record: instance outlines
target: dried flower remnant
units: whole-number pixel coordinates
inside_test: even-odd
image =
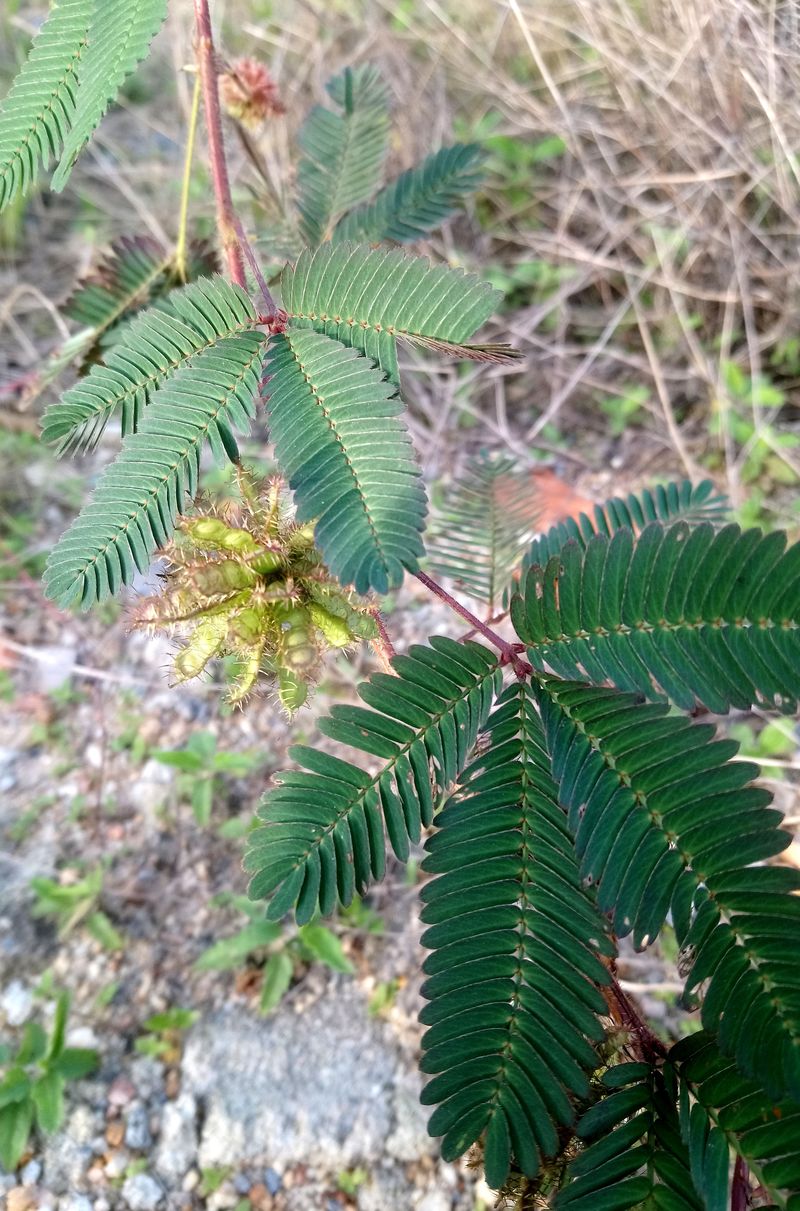
[[[277,86],[265,65],[251,57],[241,57],[234,62],[228,71],[220,76],[220,94],[225,111],[249,130],[257,130],[267,118],[284,114],[286,110],[278,95]]]
[[[281,705],[291,714],[304,704],[319,675],[325,652],[377,637],[377,625],[368,608],[331,578],[313,544],[313,527],[296,525],[283,498],[283,482],[277,477],[258,484],[246,471],[238,472],[241,499],[205,509],[181,522],[178,539],[164,551],[169,562],[163,593],[146,598],[137,609],[134,625],[170,631],[186,638],[173,660],[173,677],[178,683],[203,674],[212,658],[233,655],[237,668],[227,694],[230,703],[241,703],[263,677],[275,684]]]

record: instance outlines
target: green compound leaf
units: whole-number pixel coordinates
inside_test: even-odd
[[[117,94],[120,87],[148,52],[151,42],[167,15],[167,0],[94,0],[89,32],[88,46],[82,58],[79,77],[80,85],[70,131],[65,138],[61,160],[52,180],[52,189],[57,192],[63,189],[80,152]]]
[[[388,107],[385,87],[376,68],[365,65],[357,68],[350,68],[327,84],[327,91],[341,113],[316,105],[301,129],[298,141],[303,154],[298,169],[298,202],[301,232],[309,245],[316,246],[329,236],[338,219],[348,210],[369,198],[380,183],[389,129]]]
[[[530,659],[538,669],[549,668],[563,676],[605,682],[655,698],[665,695],[682,710],[692,710],[699,701],[715,714],[759,704],[786,712],[795,711],[800,693],[800,544],[786,550],[786,535],[776,531],[766,536],[731,524],[717,531],[706,522],[691,529],[685,522],[668,527],[652,522],[636,538],[628,528],[590,538],[584,547],[572,540],[544,566],[531,567],[520,595],[511,602],[512,621],[519,636],[530,648]]]
[[[504,692],[488,722],[488,745],[462,776],[460,788],[434,820],[437,830],[427,843],[423,869],[438,876],[422,888],[423,944],[433,951],[422,968],[429,977],[421,990],[428,1001],[420,1020],[429,1027],[423,1040],[422,1072],[436,1074],[422,1094],[424,1104],[439,1104],[428,1125],[432,1134],[443,1136],[442,1155],[452,1161],[485,1133],[486,1175],[491,1187],[503,1186],[512,1163],[528,1177],[535,1177],[545,1160],[558,1152],[561,1133],[574,1122],[573,1098],[589,1096],[589,1073],[599,1065],[593,1046],[605,1035],[598,1018],[608,1010],[598,986],[608,983],[608,972],[598,956],[613,956],[614,948],[591,891],[582,886],[573,843],[556,792],[535,703],[529,689],[518,683]]]
[[[52,0],[49,14],[33,42],[29,56],[13,84],[0,112],[0,210],[4,209],[18,194],[27,192],[37,177],[40,165],[46,168],[51,158],[58,155],[69,133],[75,114],[79,72],[86,54],[88,30],[94,0]]]
[[[523,563],[523,573],[536,564],[543,566],[572,539],[583,548],[596,533],[610,537],[620,528],[627,528],[638,534],[652,522],[672,523],[682,521],[692,526],[705,522],[721,524],[729,508],[726,499],[718,494],[709,479],[695,486],[688,479],[663,485],[621,498],[613,498],[600,505],[595,505],[591,516],[582,513],[577,519],[569,518],[557,524],[532,543]]]
[[[499,605],[522,555],[526,541],[535,529],[540,507],[529,476],[517,473],[515,460],[502,456],[492,456],[482,452],[478,457],[470,460],[464,472],[449,488],[443,507],[436,512],[428,532],[427,543],[431,565],[441,575],[452,579],[473,597],[485,603],[492,614]]]
[[[217,458],[222,458],[233,448],[232,425],[247,430],[258,391],[265,339],[262,332],[251,330],[218,339],[175,373],[154,396],[136,432],[125,439],[119,456],[103,474],[94,495],[51,553],[44,576],[47,595],[64,607],[79,603],[85,608],[117,591],[122,584],[130,584],[137,570],[146,571],[153,551],[169,539],[179,512],[197,490],[201,449],[208,439]]]
[[[681,1138],[674,1075],[640,1063],[622,1063],[608,1070],[604,1079],[607,1090],[604,1097],[587,1111],[578,1124],[577,1134],[587,1144],[568,1167],[563,1186],[552,1204],[554,1211],[623,1211],[642,1206],[657,1211],[722,1211],[693,1190],[689,1149]],[[727,1194],[727,1165],[724,1190]]]
[[[354,764],[301,745],[290,750],[292,757],[306,768],[280,774],[277,787],[266,795],[257,813],[263,825],[250,833],[245,865],[253,874],[248,894],[255,899],[273,895],[267,915],[276,920],[294,907],[298,923],[308,923],[317,910],[329,915],[338,900],[345,905],[385,873],[385,830],[397,858],[407,861],[410,842],[416,843],[433,818],[435,797],[459,777],[502,680],[498,657],[475,643],[460,644],[445,637],[432,637],[430,646],[412,645],[408,655],[393,658],[394,676],[378,673],[359,687],[359,696],[373,709],[338,705],[319,725],[323,735],[383,760],[378,772],[372,776]]]
[[[281,296],[293,326],[311,327],[358,349],[380,365],[393,382],[398,383],[396,340],[403,340],[456,356],[479,360],[509,360],[517,355],[506,346],[479,346],[464,344],[495,310],[501,294],[475,276],[443,266],[433,267],[426,258],[411,257],[399,251],[371,250],[362,246],[327,243],[314,252],[304,250],[293,267],[288,265],[281,278]]]
[[[617,935],[632,934],[639,949],[656,937],[670,912],[680,945],[691,959],[686,992],[707,981],[701,1015],[704,1027],[717,1033],[720,1049],[776,1097],[800,1097],[800,953],[795,942],[800,919],[800,874],[791,868],[757,865],[787,849],[792,835],[781,828],[783,813],[769,807],[770,793],[750,784],[759,767],[730,760],[738,748],[733,741],[716,741],[713,725],[698,725],[669,713],[665,705],[644,703],[640,696],[550,679],[536,689],[554,774],[575,840],[582,877],[596,884],[598,907],[610,914]]]
[[[217,258],[210,245],[203,241],[192,241],[188,247],[184,281],[178,279],[175,267],[174,253],[168,252],[153,238],[145,236],[122,238],[113,243],[110,251],[89,274],[80,281],[62,309],[65,318],[81,326],[84,331],[75,335],[84,338],[80,350],[83,363],[98,359],[105,348],[119,339],[125,322],[157,298],[167,295],[173,289],[201,277],[214,275],[218,269]],[[166,298],[161,305],[163,309],[170,310]],[[64,350],[59,350],[55,356],[60,359]]]
[[[392,386],[370,362],[342,344],[314,331],[290,331],[272,341],[266,365],[269,383],[268,416],[277,459],[296,497],[299,522],[318,518],[314,537],[330,571],[344,584],[353,584],[359,593],[373,589],[382,594],[401,583],[406,568],[413,571],[423,550],[421,536],[426,510],[424,488],[405,426],[399,416],[403,407]]]
[[[89,451],[95,447],[113,413],[120,408],[123,436],[136,432],[147,405],[165,381],[222,338],[251,330],[256,320],[255,309],[244,291],[219,277],[200,280],[169,295],[169,313],[156,304],[126,325],[103,365],[96,366],[45,413],[43,420],[43,441],[58,444],[59,453]]]
[[[484,152],[477,144],[457,144],[442,149],[429,157],[420,165],[404,172],[382,189],[372,201],[350,212],[337,224],[332,237],[334,241],[353,241],[375,243],[391,240],[400,243],[409,243],[421,239],[462,208],[464,199],[478,188],[483,178]]]
[[[721,1053],[713,1036],[704,1030],[679,1041],[670,1051],[669,1062],[677,1071],[680,1083],[680,1120],[683,1139],[690,1147],[693,1160],[692,1171],[696,1186],[701,1183],[708,1207],[715,1211],[727,1211],[727,1165],[722,1169],[731,1146],[746,1163],[751,1172],[779,1206],[784,1207],[800,1194],[800,1105],[797,1100],[775,1101],[765,1093],[760,1083],[742,1076],[734,1064]]]

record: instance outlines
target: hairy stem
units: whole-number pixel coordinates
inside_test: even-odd
[[[418,580],[469,623],[474,631],[480,634],[499,650],[504,662],[511,666],[517,676],[521,678],[529,677],[533,670],[529,663],[520,656],[520,651],[524,649],[524,645],[514,645],[505,640],[454,598],[440,585],[424,572],[419,571],[414,574]]]
[[[175,251],[175,270],[182,281],[186,282],[187,270],[187,260],[186,255],[189,199],[191,180],[191,170],[195,143],[201,93],[201,84],[199,71],[195,78],[187,136],[179,217],[178,234]]]
[[[370,642],[384,672],[393,673],[391,662],[395,654],[395,650],[380,611],[375,607],[369,611],[376,623],[378,630],[378,636]]]
[[[614,975],[610,972],[611,980],[611,990],[619,1011],[620,1021],[625,1028],[630,1031],[638,1043],[643,1059],[651,1063],[655,1060],[665,1058],[667,1054],[667,1048],[660,1038],[655,1034],[641,1016],[632,1001],[627,996]]]
[[[194,0],[196,36],[196,51],[204,104],[213,184],[217,206],[217,224],[231,280],[242,288],[246,288],[246,282],[243,253],[238,234],[236,218],[233,206],[223,138],[218,83],[218,73],[213,40],[208,0]]]

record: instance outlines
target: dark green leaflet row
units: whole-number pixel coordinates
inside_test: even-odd
[[[306,768],[282,773],[278,785],[265,796],[258,813],[263,825],[250,834],[246,866],[253,874],[249,892],[253,898],[272,896],[268,916],[278,918],[294,907],[298,922],[307,922],[315,912],[330,913],[338,900],[345,905],[385,873],[385,833],[401,861],[409,856],[409,842],[418,842],[422,829],[431,823],[437,796],[461,774],[500,684],[499,659],[475,643],[460,644],[445,637],[432,637],[429,646],[413,645],[407,654],[393,659],[396,676],[378,673],[358,689],[368,708],[338,705],[318,726],[331,739],[382,759],[385,764],[374,777],[352,764],[301,745],[294,748],[291,756]]]
[[[670,911],[680,944],[695,948],[687,990],[709,979],[702,1010],[703,1024],[718,1031],[720,1048],[736,1058],[744,1072],[759,1076],[776,1095],[800,1096],[800,954],[795,943],[800,920],[800,877],[793,869],[750,865],[780,854],[792,841],[782,827],[782,813],[769,807],[770,793],[749,784],[758,767],[730,760],[737,750],[736,742],[715,740],[713,725],[698,725],[667,713],[666,706],[645,703],[634,695],[549,680],[538,694],[553,774],[574,835],[581,874],[597,883],[598,907],[610,913],[619,936],[632,932],[639,948],[657,936]]]
[[[531,649],[531,661],[539,668],[547,667],[567,678],[584,677],[594,682],[609,680],[621,689],[638,691],[651,698],[666,694],[680,709],[691,710],[698,701],[717,714],[758,703],[783,711],[794,711],[798,702],[800,647],[800,543],[786,549],[786,536],[779,532],[767,535],[730,525],[717,531],[707,523],[690,529],[684,522],[668,527],[653,522],[636,538],[628,528],[591,538],[585,547],[570,542],[542,568],[529,569],[522,594],[512,601],[512,616],[518,635]]]
[[[428,1126],[432,1134],[443,1135],[442,1152],[448,1160],[457,1157],[484,1133],[487,1181],[497,1188],[505,1181],[512,1161],[531,1178],[558,1148],[559,1131],[573,1122],[572,1097],[589,1095],[588,1073],[598,1064],[592,1044],[604,1036],[597,1017],[607,1009],[597,986],[607,981],[607,971],[598,957],[615,953],[591,893],[582,886],[565,816],[558,803],[534,701],[527,687],[516,683],[503,694],[488,723],[488,746],[466,771],[459,790],[434,820],[437,830],[428,841],[423,869],[438,876],[422,888],[423,944],[433,951],[423,966],[428,978],[421,991],[429,1001],[420,1018],[429,1027],[423,1041],[422,1071],[436,1075],[423,1092],[423,1102],[438,1105]]]

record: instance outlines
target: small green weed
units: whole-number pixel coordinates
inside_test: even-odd
[[[156,750],[152,755],[155,759],[180,771],[179,794],[189,801],[197,823],[202,827],[207,827],[211,821],[214,799],[219,790],[219,777],[225,773],[243,778],[258,768],[261,758],[257,755],[240,752],[222,752],[217,749],[216,737],[209,731],[199,731],[191,736],[185,748],[176,750]]]
[[[104,948],[110,950],[121,950],[124,944],[123,938],[99,906],[103,890],[104,873],[102,867],[97,867],[78,880],[70,883],[64,883],[45,877],[37,877],[31,880],[31,887],[35,894],[35,901],[31,912],[36,918],[51,917],[56,921],[60,936],[65,936],[80,924]]]
[[[144,1023],[145,1033],[136,1039],[134,1045],[137,1052],[159,1059],[168,1064],[178,1062],[182,1050],[183,1034],[199,1019],[199,1012],[188,1008],[174,1007],[150,1016]]]
[[[44,1028],[37,1022],[27,1023],[19,1048],[13,1053],[9,1047],[0,1046],[0,1067],[3,1071],[0,1080],[0,1163],[8,1171],[14,1171],[27,1148],[34,1122],[42,1132],[50,1133],[58,1130],[64,1119],[64,1092],[67,1081],[86,1076],[96,1068],[99,1054],[93,1049],[65,1047],[66,1027],[69,1010],[69,995],[62,991],[57,998],[52,1030],[49,1038]]]

